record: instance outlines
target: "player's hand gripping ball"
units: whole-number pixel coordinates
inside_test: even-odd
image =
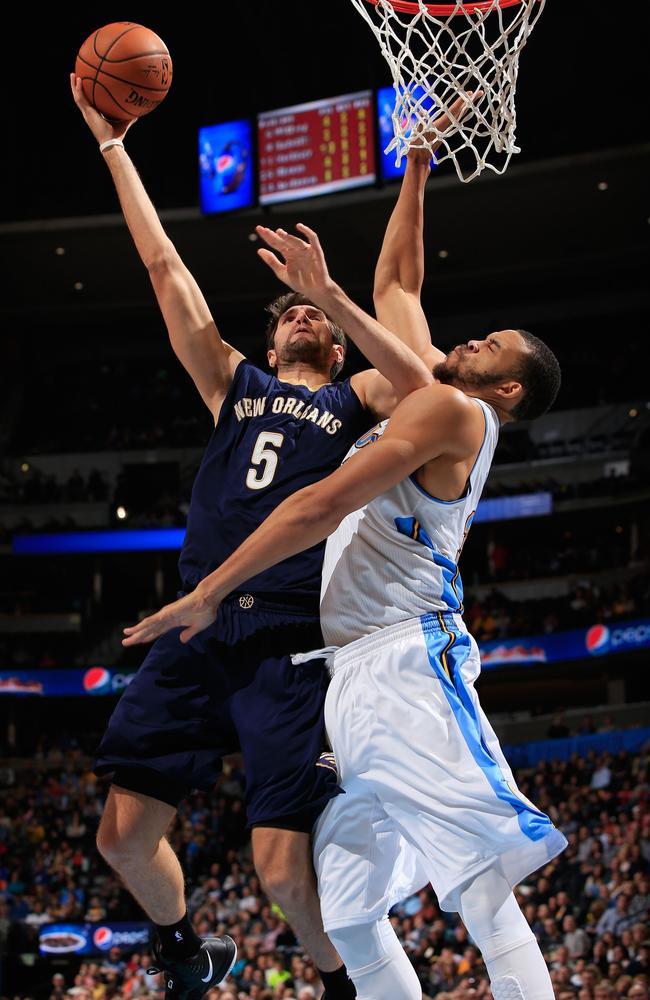
[[[116,22],[107,25],[92,33],[81,46],[75,62],[75,74],[81,78],[84,94],[93,107],[110,121],[122,121],[141,117],[155,109],[167,95],[172,81],[172,62],[167,47],[153,31],[141,25],[129,22]]]

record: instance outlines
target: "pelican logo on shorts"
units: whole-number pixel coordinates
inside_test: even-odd
[[[246,594],[239,597],[239,604],[241,608],[247,610],[253,607],[254,603],[254,599],[252,595]]]
[[[586,647],[588,652],[592,655],[603,655],[610,651],[610,631],[608,627],[600,624],[594,626],[587,631],[586,640]]]
[[[112,944],[114,935],[112,930],[106,926],[101,926],[94,931],[93,938],[93,944],[102,951],[108,951]]]
[[[111,689],[111,676],[110,671],[102,667],[93,667],[86,671],[83,678],[83,686],[86,693],[95,695],[102,695],[108,693]]]

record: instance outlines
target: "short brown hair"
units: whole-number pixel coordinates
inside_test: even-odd
[[[270,317],[265,331],[267,351],[274,348],[274,339],[280,317],[288,310],[299,305],[308,305],[319,308],[315,303],[300,293],[294,292],[289,292],[275,299],[267,305],[266,310]],[[347,340],[345,332],[325,315],[334,342],[344,347],[344,358],[347,347]],[[330,371],[330,377],[332,381],[341,371],[344,361],[334,363]]]

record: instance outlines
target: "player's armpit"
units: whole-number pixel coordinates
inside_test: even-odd
[[[362,404],[379,422],[392,414],[400,399],[392,383],[375,369],[370,369],[351,376],[350,385],[359,398]]]

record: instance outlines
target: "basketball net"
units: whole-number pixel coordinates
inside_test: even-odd
[[[481,3],[427,4],[421,0],[350,0],[369,24],[391,69],[396,98],[393,114],[394,137],[384,152],[396,151],[397,165],[410,148],[429,148],[437,163],[452,159],[460,181],[470,181],[486,168],[498,173],[504,173],[513,154],[520,151],[515,142],[516,117],[515,96],[520,54],[545,4],[545,0],[489,0]],[[450,115],[451,104],[471,90],[485,92],[472,106],[468,98],[465,115],[451,114],[451,124],[444,130],[437,130],[435,121],[445,114]]]

